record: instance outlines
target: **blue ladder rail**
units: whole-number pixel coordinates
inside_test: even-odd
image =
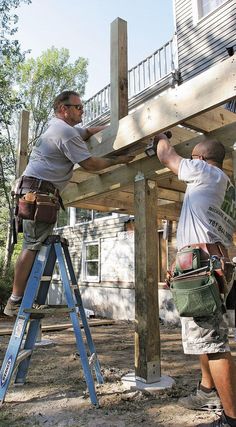
[[[77,284],[75,275],[68,248],[68,244],[66,240],[56,235],[51,235],[44,243],[40,250],[37,254],[30,274],[22,301],[4,359],[0,373],[0,404],[3,403],[15,369],[17,370],[15,378],[15,384],[24,384],[25,382],[35,344],[43,315],[43,311],[37,310],[37,315],[32,308],[35,301],[41,305],[45,304],[56,260],[58,260],[59,268],[68,308],[75,335],[77,348],[79,352],[84,375],[89,392],[91,402],[98,407],[99,405],[96,393],[92,370],[94,368],[98,384],[103,384],[103,379],[96,351],[87,321],[83,305],[79,288]],[[82,334],[76,307],[76,302],[85,333],[86,342],[89,350],[89,359]],[[25,333],[26,335],[24,343],[23,340]]]

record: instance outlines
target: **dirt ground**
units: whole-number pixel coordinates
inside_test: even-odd
[[[91,331],[101,365],[105,383],[97,386],[97,391],[100,407],[96,408],[91,405],[76,348],[74,334],[71,329],[60,331],[43,333],[43,339],[53,340],[52,346],[37,347],[33,354],[27,379],[27,383],[23,386],[17,387],[10,385],[5,402],[1,407],[0,416],[0,427],[52,426],[65,427],[130,427],[139,426],[148,427],[155,426],[162,427],[195,426],[207,419],[211,420],[215,418],[214,414],[186,410],[178,406],[177,402],[178,398],[194,391],[199,377],[199,368],[197,356],[185,356],[182,351],[180,329],[161,325],[162,365],[162,375],[172,376],[176,383],[173,388],[153,394],[136,390],[127,390],[121,381],[121,377],[134,370],[134,324],[130,322],[116,322],[112,325],[91,327]],[[10,336],[0,336],[0,362],[2,362]],[[13,324],[5,319],[0,319],[1,329]],[[231,338],[231,346],[236,357],[236,342]],[[44,319],[42,324],[47,324],[50,319]],[[69,323],[69,318],[64,318],[64,323]],[[53,320],[58,324],[58,318]]]

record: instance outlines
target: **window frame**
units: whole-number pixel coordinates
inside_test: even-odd
[[[192,0],[193,21],[193,22],[195,26],[203,20],[207,18],[213,13],[219,9],[225,3],[229,1],[230,0],[223,0],[221,4],[217,6],[209,12],[206,14],[200,17],[200,1],[202,0]]]
[[[101,252],[100,243],[100,238],[99,240],[87,241],[83,242],[82,255],[82,277],[84,282],[93,282],[98,283],[100,282],[101,274],[101,265],[100,256]],[[91,260],[87,259],[87,247],[92,246],[96,246],[94,245],[98,246],[98,257]],[[90,276],[87,272],[87,264],[95,261],[98,265],[98,274],[95,276]]]

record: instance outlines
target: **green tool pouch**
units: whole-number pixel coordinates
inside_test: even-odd
[[[175,305],[181,317],[203,317],[211,315],[218,311],[222,311],[222,302],[218,285],[210,259],[201,260],[201,249],[188,246],[177,252],[175,268],[170,283],[170,287]]]
[[[214,274],[207,272],[197,274],[194,270],[192,274],[175,276],[171,281],[171,290],[174,302],[181,317],[205,317],[211,315],[211,316],[218,311],[222,312],[222,302],[217,282],[214,276]]]

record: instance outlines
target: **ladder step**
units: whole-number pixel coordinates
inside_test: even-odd
[[[32,354],[32,349],[24,349],[20,351],[17,358],[16,363],[18,364],[28,357]]]
[[[42,276],[40,280],[40,282],[45,281],[51,281],[52,276]]]
[[[40,309],[32,308],[24,309],[25,314],[26,313],[29,313],[33,315],[39,315],[40,317],[46,315],[50,315],[57,313],[57,314],[62,313],[69,313],[77,311],[74,309],[76,308],[60,307],[57,308],[55,307],[51,308],[44,308]]]

